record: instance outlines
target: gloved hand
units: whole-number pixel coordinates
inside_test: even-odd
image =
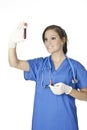
[[[52,92],[56,95],[60,95],[66,93],[64,94],[68,94],[72,91],[72,87],[65,84],[61,82],[54,85],[55,86],[49,85],[49,86]]]
[[[8,44],[9,48],[15,48],[17,44],[17,43],[25,41],[24,40],[24,29],[25,23],[23,22],[24,23],[20,23],[16,29],[12,34],[11,36]]]

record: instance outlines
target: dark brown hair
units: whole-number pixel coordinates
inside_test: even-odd
[[[43,30],[42,38],[44,43],[45,39],[45,32],[48,30],[53,30],[57,32],[61,40],[64,38],[65,38],[65,42],[63,47],[63,51],[65,55],[67,52],[67,35],[64,29],[59,26],[55,25],[49,25],[51,26],[46,27],[44,31]]]

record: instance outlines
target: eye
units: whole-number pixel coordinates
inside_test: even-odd
[[[55,40],[57,38],[53,36],[53,37],[50,38],[53,40]]]
[[[44,42],[47,41],[47,38],[44,38]]]

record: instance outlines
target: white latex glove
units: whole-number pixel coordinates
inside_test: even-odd
[[[15,48],[18,42],[19,43],[24,41],[24,31],[25,23],[23,22],[24,23],[20,23],[16,29],[12,34],[11,36],[8,44],[9,48]]]
[[[50,88],[52,92],[56,95],[60,95],[66,93],[64,94],[68,94],[72,91],[72,87],[65,84],[61,82],[54,85],[55,86],[50,85]]]

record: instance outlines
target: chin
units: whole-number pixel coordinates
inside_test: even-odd
[[[53,52],[54,51],[48,50],[48,51],[51,55]]]

